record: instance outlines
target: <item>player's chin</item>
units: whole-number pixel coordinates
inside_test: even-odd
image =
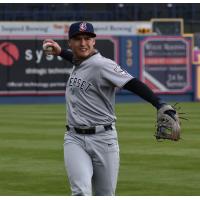
[[[78,57],[83,59],[88,57],[90,54],[91,53],[87,51],[85,52],[80,52]]]

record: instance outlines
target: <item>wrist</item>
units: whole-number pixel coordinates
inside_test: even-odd
[[[156,106],[157,110],[158,110],[165,105],[167,105],[167,103],[162,100],[159,100],[158,104]]]

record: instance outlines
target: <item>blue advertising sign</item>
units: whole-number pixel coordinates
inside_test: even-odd
[[[191,40],[183,37],[175,36],[154,36],[150,37],[147,37],[141,40],[140,45],[140,79],[148,85],[154,92],[159,93],[167,94],[174,93],[184,93],[191,89],[191,68],[192,64],[191,53]]]

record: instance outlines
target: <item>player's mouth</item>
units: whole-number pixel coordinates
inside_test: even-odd
[[[86,52],[87,50],[87,48],[80,48],[81,53],[82,52]]]

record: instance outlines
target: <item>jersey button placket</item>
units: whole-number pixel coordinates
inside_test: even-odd
[[[72,88],[70,88],[71,92],[71,96],[72,94],[71,99],[71,106],[73,109],[73,111],[72,111],[74,115],[77,115],[77,113],[75,109],[76,107],[75,99],[74,94],[74,89]]]

